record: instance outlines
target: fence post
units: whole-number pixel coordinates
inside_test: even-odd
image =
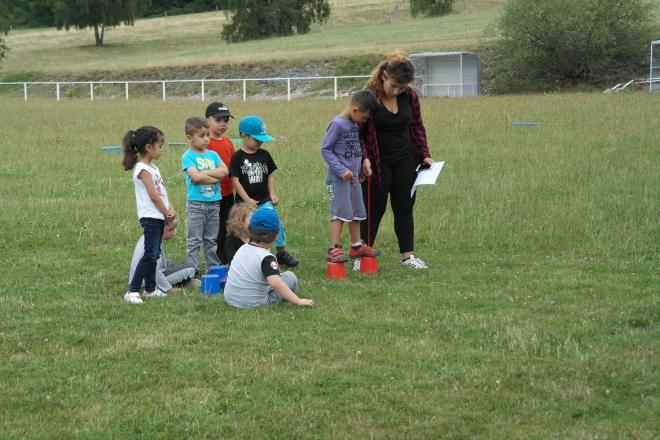
[[[336,101],[338,98],[337,78],[338,77],[334,77],[334,100]]]
[[[23,83],[24,95],[24,99],[26,102],[28,98],[27,91],[27,83]]]
[[[201,80],[201,100],[204,101],[205,101],[205,84],[204,80]]]
[[[128,100],[129,98],[129,87],[128,82],[125,82],[125,99]]]
[[[244,79],[242,80],[243,90],[243,101],[246,101],[246,80]]]
[[[289,78],[287,78],[287,101],[290,101],[291,99],[291,79]]]
[[[56,100],[59,101],[60,101],[60,84],[58,81],[56,84]]]
[[[162,81],[162,100],[165,101],[166,99],[166,88],[165,81]]]
[[[94,99],[94,86],[93,82],[90,82],[90,100],[93,101]]]

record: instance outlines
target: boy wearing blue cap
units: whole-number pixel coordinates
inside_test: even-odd
[[[275,194],[275,182],[273,173],[277,168],[269,152],[261,148],[262,142],[270,142],[274,139],[267,134],[264,121],[256,116],[247,116],[239,121],[239,133],[244,145],[232,157],[229,169],[229,174],[237,195],[242,201],[255,206],[269,206],[273,208],[280,201]],[[284,226],[280,223],[280,229],[274,244],[277,249],[276,259],[280,265],[295,267],[299,264],[298,260],[285,249],[286,243],[286,234]]]
[[[241,308],[248,308],[266,306],[277,304],[285,300],[295,305],[303,307],[314,307],[314,300],[301,298],[296,295],[298,282],[294,273],[289,271],[280,273],[276,258],[269,251],[279,233],[280,223],[277,213],[272,206],[261,206],[251,217],[248,228],[249,242],[240,247],[233,258],[224,292],[224,298],[226,303],[231,306]]]

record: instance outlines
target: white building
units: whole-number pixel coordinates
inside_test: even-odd
[[[422,96],[431,97],[446,97],[477,96],[481,95],[481,85],[482,65],[478,55],[468,52],[460,52],[431,52],[419,53],[410,55],[416,70],[415,88],[420,91]]]

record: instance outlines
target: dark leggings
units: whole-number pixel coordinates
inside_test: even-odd
[[[361,223],[361,235],[367,244],[372,246],[375,241],[380,223],[387,207],[388,195],[391,199],[391,205],[394,218],[394,228],[398,241],[400,253],[412,252],[414,248],[414,228],[413,209],[416,197],[410,197],[410,192],[417,175],[415,170],[417,166],[417,160],[412,155],[402,161],[391,164],[381,162],[380,174],[382,183],[380,188],[372,178],[369,210],[369,193],[367,180],[362,183],[362,188],[365,206],[367,210],[367,220]]]
[[[222,196],[220,203],[220,221],[217,242],[217,249],[216,253],[221,264],[228,264],[228,260],[225,251],[225,245],[227,230],[227,221],[231,207],[233,206],[235,202],[234,193],[226,196]]]
[[[144,279],[144,291],[149,292],[153,292],[156,287],[156,277],[157,261],[160,256],[162,239],[165,221],[161,219],[149,218],[139,218],[139,220],[144,232],[144,253],[137,266],[130,284],[130,292],[138,292]]]

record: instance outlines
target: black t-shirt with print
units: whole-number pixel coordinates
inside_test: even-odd
[[[277,168],[268,150],[260,149],[253,153],[247,153],[241,149],[236,152],[232,157],[229,169],[230,176],[237,177],[240,183],[251,198],[258,201],[260,204],[270,200],[268,188],[268,176],[275,171]]]

